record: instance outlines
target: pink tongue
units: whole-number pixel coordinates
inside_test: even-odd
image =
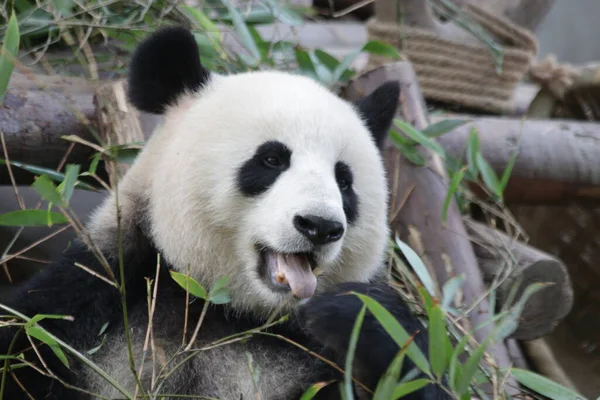
[[[306,257],[293,255],[287,255],[277,254],[277,270],[285,275],[285,277],[289,284],[292,292],[296,296],[303,299],[311,297],[314,293],[317,285],[317,280],[312,270]]]

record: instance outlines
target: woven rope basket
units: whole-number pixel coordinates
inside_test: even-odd
[[[501,75],[497,73],[492,54],[485,44],[465,44],[443,38],[431,31],[417,27],[384,23],[371,19],[367,24],[369,39],[382,41],[396,46],[413,64],[424,95],[427,99],[453,104],[493,113],[505,113],[514,110],[513,96],[516,86],[527,72],[537,53],[537,43],[533,34],[505,19],[473,5],[467,5],[463,10],[467,16],[477,22],[498,42],[503,45],[504,56]],[[390,61],[382,57],[371,55],[368,67],[372,68]]]

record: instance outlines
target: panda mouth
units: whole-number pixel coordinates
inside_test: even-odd
[[[293,295],[301,299],[306,299],[311,297],[316,290],[317,280],[313,270],[316,266],[314,254],[306,252],[300,253],[287,253],[277,252],[265,246],[256,246],[260,255],[259,270],[261,276],[272,290],[280,292],[287,292],[291,291]]]

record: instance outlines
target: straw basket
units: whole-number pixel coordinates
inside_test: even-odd
[[[424,95],[428,99],[462,106],[491,113],[505,113],[514,110],[513,96],[516,86],[527,72],[537,53],[537,43],[533,34],[505,19],[473,5],[467,5],[463,10],[466,16],[478,23],[502,46],[504,51],[502,73],[498,73],[490,50],[484,43],[466,44],[444,38],[429,30],[417,27],[380,22],[376,19],[371,19],[367,24],[369,39],[382,41],[396,46],[412,62]],[[389,61],[381,57],[371,56],[369,67],[375,67]]]

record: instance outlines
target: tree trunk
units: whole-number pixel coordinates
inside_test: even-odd
[[[438,138],[439,142],[452,157],[464,160],[471,129],[475,128],[478,133],[481,153],[500,177],[517,150],[518,154],[505,195],[506,203],[562,204],[575,200],[586,200],[597,201],[600,196],[600,124],[596,123],[559,120],[530,120],[484,117],[474,119],[472,123],[466,124]],[[431,116],[432,122],[438,122],[446,118],[471,119],[459,115]]]
[[[92,132],[95,128],[96,120],[95,109],[92,98],[95,87],[93,82],[80,78],[43,75],[24,75],[16,71],[12,75],[7,92],[4,105],[0,107],[0,130],[4,135],[10,160],[54,169],[59,165],[72,143],[60,137],[67,135],[75,135],[89,141],[95,141]],[[93,150],[86,146],[76,145],[68,156],[67,162],[87,166]],[[31,183],[32,176],[17,168],[13,168],[17,181]],[[10,184],[5,167],[1,166],[0,184]]]
[[[507,277],[508,268],[512,269],[507,278],[497,289],[499,306],[503,306],[512,291],[514,285],[518,284],[519,288],[513,301],[518,300],[528,285],[539,282],[552,284],[531,295],[526,303],[519,321],[517,330],[513,333],[512,337],[519,340],[533,340],[544,336],[552,332],[555,327],[571,310],[573,303],[573,291],[568,271],[563,263],[549,254],[520,242],[516,241],[499,231],[474,221],[467,221],[467,229],[474,238],[474,247],[484,279],[488,284],[501,277]]]
[[[476,258],[456,203],[452,201],[448,209],[446,227],[442,223],[441,214],[448,187],[448,179],[442,160],[435,154],[424,149],[422,153],[427,161],[427,167],[418,167],[407,160],[387,141],[385,153],[385,162],[392,195],[390,203],[390,222],[394,231],[419,254],[439,287],[454,276],[463,273],[468,278],[463,287],[462,297],[465,303],[471,305],[481,298],[485,290],[481,273],[478,267]],[[401,86],[400,103],[400,112],[402,117],[418,129],[423,129],[429,124],[423,98],[412,65],[408,62],[396,62],[373,69],[352,81],[346,90],[345,96],[353,101],[371,92],[386,80],[398,80]],[[489,319],[488,303],[486,299],[477,304],[470,315],[471,326],[478,326]],[[497,343],[487,349],[500,367],[510,367],[510,362],[507,350],[503,343]],[[475,338],[481,343],[490,333],[492,327],[488,324],[474,332]],[[511,376],[505,389],[513,395],[518,393],[517,384]]]

